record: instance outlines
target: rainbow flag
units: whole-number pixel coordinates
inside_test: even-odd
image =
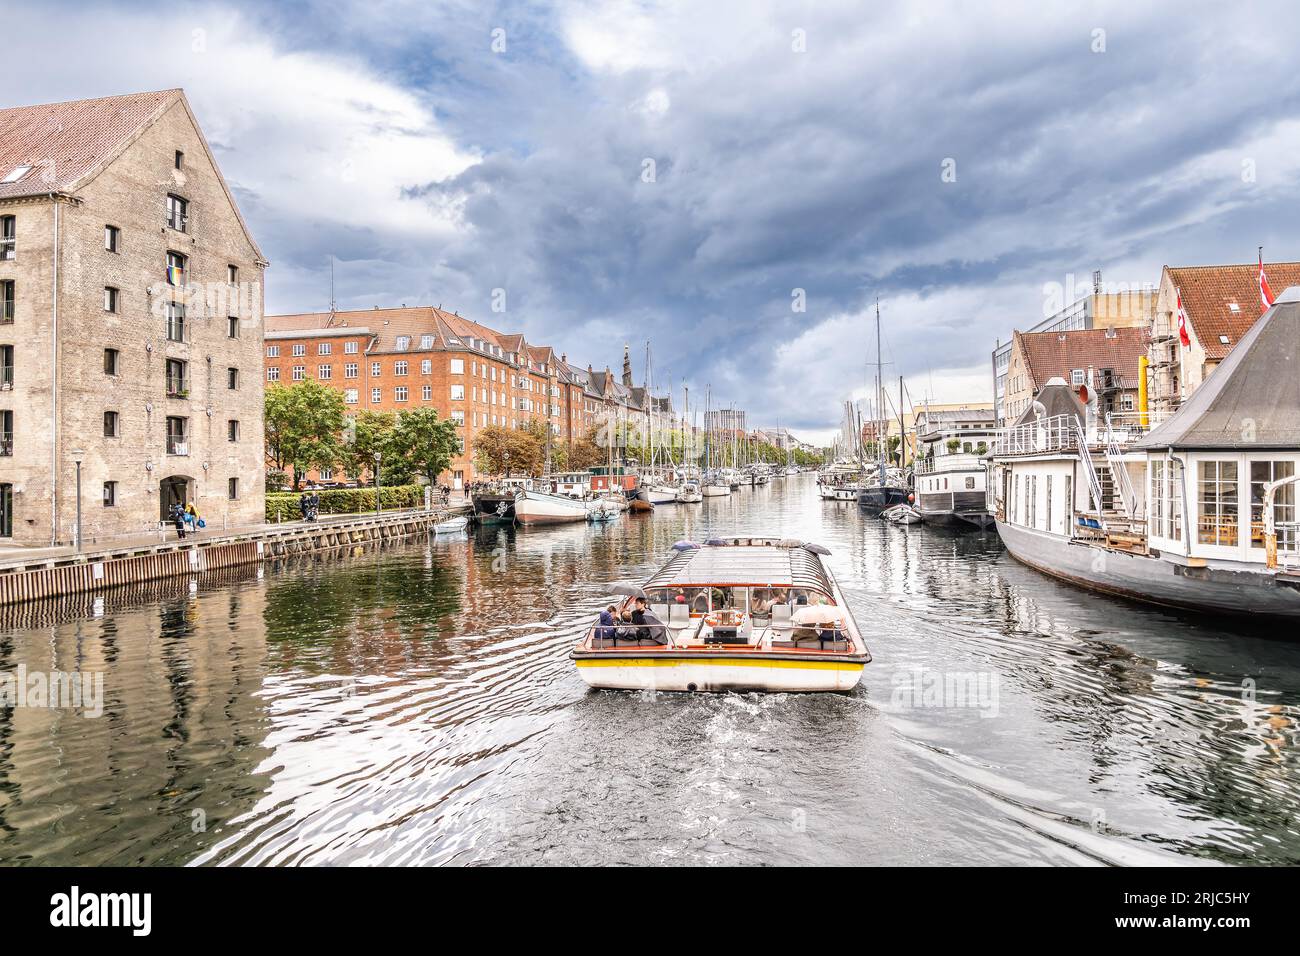
[[[184,269],[180,266],[167,266],[167,281],[170,285],[179,286],[184,284]]]

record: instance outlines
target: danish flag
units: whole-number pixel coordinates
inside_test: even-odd
[[[1181,293],[1178,289],[1176,303],[1176,314],[1179,337],[1182,346],[1186,347],[1190,347],[1190,338],[1187,330],[1186,315],[1181,299]]]
[[[1258,280],[1261,303],[1261,314],[1266,311],[1274,304],[1274,297],[1269,286],[1262,262],[1262,248],[1259,254],[1259,263]]]

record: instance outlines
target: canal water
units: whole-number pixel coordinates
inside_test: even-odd
[[[885,525],[848,505],[820,501],[811,475],[599,527],[481,528],[468,534],[321,557],[112,595],[0,610],[0,673],[103,675],[102,712],[30,706],[0,710],[0,862],[7,864],[564,864],[568,863],[911,864],[1300,863],[1299,648],[1281,626],[1250,628],[1111,601],[1053,582],[1012,562],[993,535]],[[844,695],[678,695],[588,691],[566,656],[617,581],[638,583],[662,562],[674,540],[737,533],[798,537],[824,544],[875,657],[857,691]]]

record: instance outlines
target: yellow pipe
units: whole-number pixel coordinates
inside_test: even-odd
[[[1149,358],[1143,354],[1139,359],[1138,403],[1140,414],[1140,424],[1143,429],[1149,427],[1148,386],[1147,380],[1149,365]]]

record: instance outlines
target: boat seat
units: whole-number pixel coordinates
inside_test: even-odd
[[[669,621],[669,604],[653,604],[649,606],[651,611],[660,621]]]
[[[775,629],[788,629],[793,627],[792,614],[793,612],[791,604],[785,603],[783,604],[773,604],[770,609],[771,617],[771,627]]]
[[[669,627],[678,628],[689,626],[690,620],[690,613],[689,606],[685,604],[674,603],[668,606],[667,616],[666,617]]]

